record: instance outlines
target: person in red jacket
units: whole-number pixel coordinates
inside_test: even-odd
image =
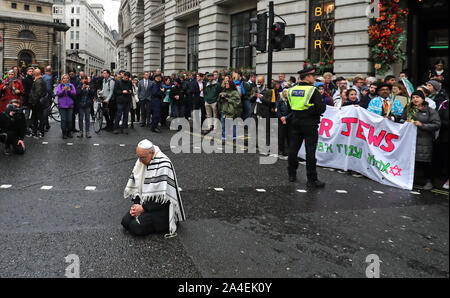
[[[12,100],[15,99],[19,100],[21,108],[22,104],[22,96],[24,93],[24,89],[22,83],[20,79],[15,78],[15,74],[13,70],[9,70],[6,81],[5,79],[0,86],[0,92],[1,96],[0,101],[0,113],[3,113],[6,109],[7,104]]]

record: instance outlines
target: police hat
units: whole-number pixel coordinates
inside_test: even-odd
[[[316,71],[315,68],[305,68],[297,72],[298,74],[303,75],[301,74],[306,75],[314,75]]]

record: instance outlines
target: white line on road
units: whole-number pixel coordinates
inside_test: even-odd
[[[340,193],[342,194],[349,193],[345,190],[336,190],[337,193]]]
[[[372,192],[379,194],[383,194],[385,193],[381,191],[377,191],[375,190]]]
[[[47,142],[42,142],[43,145],[47,145],[49,143]]]
[[[125,144],[120,144],[120,147],[125,147]]]
[[[72,146],[74,144],[72,143],[67,143],[68,146]]]
[[[43,186],[39,189],[44,190],[49,190],[53,188],[53,186]]]
[[[0,188],[5,189],[12,187],[12,185],[4,184],[5,185],[1,185]]]
[[[85,190],[90,191],[92,191],[96,190],[96,186],[87,186],[86,185]]]
[[[225,190],[222,188],[214,188],[214,190],[219,192],[223,192]]]
[[[411,194],[417,195],[421,195],[421,193],[419,192],[411,191]]]
[[[99,144],[93,144],[93,146],[99,146]]]
[[[264,189],[256,189],[257,192],[266,192],[266,190]]]
[[[297,192],[302,193],[307,193],[307,190],[299,189],[297,189]]]

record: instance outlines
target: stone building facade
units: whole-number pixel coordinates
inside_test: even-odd
[[[54,0],[53,13],[53,19],[55,23],[64,22],[70,27],[67,33],[66,40],[64,48],[68,56],[72,56],[77,55],[83,59],[85,63],[76,63],[72,58],[68,66],[77,65],[76,71],[84,71],[88,73],[95,73],[99,74],[103,69],[111,67],[111,63],[116,63],[117,54],[116,49],[116,41],[113,36],[112,31],[104,22],[104,7],[100,4],[90,4],[85,0]]]
[[[4,0],[0,2],[0,34],[3,40],[0,44],[0,72],[5,72],[14,66],[18,66],[22,70],[31,65],[43,68],[48,65],[52,66],[54,70],[58,70],[59,62],[57,42],[64,39],[64,33],[68,28],[66,25],[61,23],[57,24],[53,22],[52,13],[52,1],[22,0]]]
[[[122,0],[119,18],[119,39],[118,43],[119,61],[119,68],[129,70],[136,74],[146,71],[162,68],[166,74],[183,70],[196,70],[202,72],[231,68],[255,68],[258,74],[267,74],[267,54],[257,52],[249,46],[250,40],[250,19],[260,13],[267,12],[269,0],[165,0]],[[374,74],[374,66],[370,58],[370,43],[368,33],[368,27],[371,21],[368,12],[369,0],[274,0],[274,11],[280,17],[275,20],[287,22],[286,34],[296,34],[296,48],[273,53],[273,76],[282,73],[293,75],[303,67],[303,63],[309,59],[316,63],[326,61],[336,75],[351,77],[357,74]],[[438,10],[440,5],[448,5],[448,1],[430,0],[419,2]],[[413,20],[424,13],[419,10],[410,9],[415,14],[410,16],[405,31],[409,32]],[[413,41],[420,45],[425,37],[411,36],[404,48],[410,50]],[[396,66],[396,71],[407,68],[408,64],[421,62],[410,60],[415,54],[408,52],[409,60]],[[400,0],[402,7],[412,7],[411,3],[405,0]],[[437,25],[448,29],[448,19],[447,24]]]

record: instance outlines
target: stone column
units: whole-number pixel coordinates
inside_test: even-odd
[[[151,16],[157,9],[161,9],[161,0],[153,0],[149,1],[145,1],[144,26],[144,53],[143,71],[154,71],[158,68],[161,68],[160,62],[161,60],[161,35],[160,31],[148,29],[151,25]]]
[[[230,17],[225,8],[215,5],[215,0],[204,0],[200,2],[199,23],[199,72],[210,72],[217,70],[228,68],[229,64],[230,33]]]
[[[368,6],[367,1],[361,0],[335,0],[336,9],[335,7],[335,34],[334,43],[335,47],[334,54],[335,63],[334,67],[334,71],[337,75],[347,77],[353,77],[358,74],[368,75],[372,70],[372,66],[369,60],[369,37],[368,33],[369,19],[366,15],[366,10]]]
[[[184,23],[174,19],[174,17],[176,14],[176,0],[171,0],[166,3],[165,8],[165,29],[164,27],[165,40],[164,51],[165,49],[164,66],[164,72],[169,75],[174,72],[181,70],[186,69],[186,60],[187,38],[187,29]]]
[[[144,43],[143,39],[138,37],[134,37],[132,42],[131,49],[131,68],[132,74],[136,75],[143,72],[144,54]]]

